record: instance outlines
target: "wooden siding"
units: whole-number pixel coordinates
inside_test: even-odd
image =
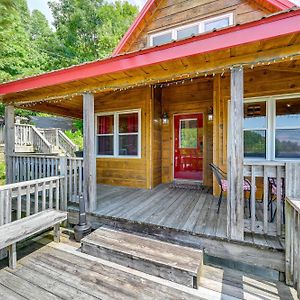
[[[193,113],[202,112],[204,115],[204,184],[210,186],[212,185],[212,176],[210,171],[208,165],[213,160],[212,155],[212,139],[213,123],[207,121],[207,114],[209,107],[213,105],[213,95],[212,80],[207,79],[205,80],[195,80],[191,83],[184,85],[176,86],[178,85],[163,88],[162,93],[162,110],[168,113],[170,120],[169,124],[162,126],[162,183],[172,182],[173,178],[173,118],[175,114]]]
[[[121,52],[135,51],[144,48],[148,46],[148,34],[157,32],[175,27],[184,25],[204,19],[216,16],[230,12],[233,12],[235,24],[241,24],[260,19],[268,14],[268,12],[258,5],[246,0],[232,0],[228,1],[220,0],[162,0],[151,17],[144,21],[142,25],[143,27],[139,35],[132,38],[128,45]]]
[[[152,150],[151,154],[152,158],[152,187],[156,186],[162,182],[162,133],[161,116],[162,112],[161,93],[161,89],[154,89],[153,92],[154,97],[153,98],[153,114],[151,120],[152,126],[151,130],[152,134]]]
[[[150,169],[151,165],[146,161],[150,156],[150,126],[149,126],[151,94],[151,88],[140,88],[119,92],[117,92],[102,98],[95,98],[95,113],[106,112],[110,112],[135,109],[141,109],[141,158],[97,158],[97,183],[101,183],[125,186],[130,186],[134,187],[147,188],[151,188],[150,177]]]
[[[288,94],[300,93],[300,76],[299,78],[300,68],[286,69],[278,67],[268,67],[265,69],[260,69],[258,68],[245,73],[244,86],[244,94],[245,98],[253,97]],[[227,137],[228,115],[228,102],[230,98],[230,80],[229,76],[222,77],[218,74],[214,79],[214,125],[213,142],[215,151],[213,161],[216,164],[226,171],[227,168]],[[218,188],[215,182],[214,185],[214,193],[217,193]],[[261,191],[257,190],[259,194]]]

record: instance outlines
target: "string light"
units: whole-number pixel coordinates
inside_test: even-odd
[[[19,102],[18,103],[12,102],[7,103],[12,104],[22,108],[30,108],[30,107],[45,103],[53,103],[55,104],[67,101],[71,101],[76,97],[81,96],[86,93],[96,93],[108,91],[124,91],[135,88],[140,87],[149,87],[153,86],[155,89],[158,88],[169,87],[175,85],[183,84],[188,82],[192,82],[196,79],[202,77],[214,76],[219,73],[223,77],[225,73],[233,70],[233,68],[237,68],[241,71],[246,67],[253,69],[257,66],[261,66],[266,64],[270,65],[277,62],[282,62],[286,60],[292,60],[300,54],[294,54],[287,56],[279,57],[276,59],[270,59],[262,60],[258,62],[254,63],[247,63],[235,65],[231,65],[223,68],[222,69],[218,68],[211,69],[204,72],[199,70],[192,72],[179,74],[175,77],[163,79],[147,79],[142,82],[131,85],[117,86],[109,86],[98,88],[96,88],[80,92],[77,92],[60,96],[56,96],[44,98],[39,100]]]

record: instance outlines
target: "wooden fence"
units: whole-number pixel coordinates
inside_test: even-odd
[[[285,211],[286,219],[285,235],[286,255],[286,280],[287,284],[293,286],[297,291],[299,299],[300,297],[300,203],[299,199],[291,199],[287,197],[286,200],[286,213]]]
[[[285,163],[277,162],[244,162],[244,175],[246,179],[248,179],[251,184],[251,193],[250,200],[247,204],[250,208],[250,213],[246,211],[245,216],[249,216],[245,220],[245,231],[262,234],[275,235],[281,235],[283,231],[284,194],[285,174]],[[275,187],[271,185],[271,182],[276,183]]]
[[[64,189],[65,197],[71,202],[78,202],[83,193],[83,158],[74,158],[66,157],[48,156],[16,154],[11,157],[12,168],[13,172],[11,180],[13,183],[38,179],[53,176],[65,176]]]

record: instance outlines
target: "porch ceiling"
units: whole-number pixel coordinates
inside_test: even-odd
[[[51,74],[61,76],[58,71],[6,84],[0,85],[1,98],[4,103],[13,103],[17,106],[21,106],[33,110],[80,118],[82,117],[82,93],[89,91],[97,94],[97,98],[102,97],[119,89],[153,84],[160,82],[171,81],[188,77],[199,77],[205,74],[220,73],[227,72],[232,65],[247,65],[251,71],[251,64],[261,68],[270,68],[295,72],[299,72],[300,64],[296,55],[292,62],[288,57],[300,53],[300,10],[290,12],[299,19],[297,33],[292,25],[286,31],[291,29],[292,33],[269,36],[267,32],[264,39],[252,41],[253,37],[243,38],[243,30],[250,30],[245,26],[232,32],[233,28],[217,32],[183,41],[174,43],[172,47],[167,45],[121,56],[98,62],[97,71],[101,75],[93,76],[83,73],[86,65],[82,65],[82,72],[81,79],[55,84],[44,84],[44,86],[15,92],[17,85],[28,80],[41,80],[41,77]],[[113,64],[118,62],[120,71],[109,70],[101,73],[101,63],[105,69],[108,63]],[[244,39],[244,42],[233,40],[228,41],[229,37],[239,39]],[[209,51],[213,43],[216,50]],[[126,66],[130,62],[133,67]],[[217,42],[222,43],[216,47]],[[170,58],[164,57],[168,54]],[[55,75],[52,80],[55,82]],[[181,54],[176,52],[180,50]],[[262,64],[263,60],[267,62]],[[4,92],[9,90],[13,92]]]

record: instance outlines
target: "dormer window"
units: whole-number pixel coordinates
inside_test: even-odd
[[[184,39],[193,36],[197,35],[201,33],[207,32],[226,27],[233,25],[233,13],[229,13],[223,15],[199,21],[199,22],[178,27],[167,30],[150,35],[150,46],[156,46],[168,43],[172,41]]]

